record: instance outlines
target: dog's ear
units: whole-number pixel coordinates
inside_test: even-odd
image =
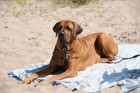
[[[74,21],[75,29],[74,34],[74,38],[77,38],[75,37],[83,31],[83,30],[80,25],[75,22]]]
[[[54,25],[53,30],[56,34],[56,38],[59,31],[59,26],[60,22],[58,22]]]

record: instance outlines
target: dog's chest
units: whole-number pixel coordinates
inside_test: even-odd
[[[60,66],[64,66],[66,61],[66,58],[65,60],[66,56],[65,51],[59,50],[55,50],[53,54],[54,58],[55,56],[56,64]],[[65,61],[65,62],[64,63],[64,61]]]

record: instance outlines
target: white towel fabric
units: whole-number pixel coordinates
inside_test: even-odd
[[[119,49],[119,51],[117,55],[116,56],[116,60],[112,61],[114,62],[106,63],[101,63],[95,64],[90,67],[89,67],[82,71],[79,71],[77,76],[72,78],[68,78],[61,80],[54,81],[54,83],[59,84],[61,84],[69,88],[74,89],[83,89],[90,93],[90,92],[94,92],[105,89],[112,86],[117,85],[121,86],[124,91],[126,92],[130,91],[134,89],[140,89],[140,45],[132,44],[124,44],[122,45],[118,45]],[[28,76],[29,76],[33,73],[37,72],[40,70],[46,68],[50,60],[50,58],[43,63],[37,64],[33,64],[29,65],[24,69],[19,69],[10,71],[8,74],[11,77],[13,77],[17,79],[23,80]],[[45,77],[36,79],[35,81],[46,80],[54,75],[50,75]],[[62,72],[61,70],[60,72]]]

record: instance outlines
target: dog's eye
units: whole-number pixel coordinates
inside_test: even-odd
[[[71,28],[67,27],[67,30],[71,31]]]
[[[61,26],[57,29],[61,31],[62,27]]]

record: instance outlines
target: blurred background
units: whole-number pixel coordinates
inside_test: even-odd
[[[80,37],[97,32],[104,32],[109,34],[113,36],[117,44],[123,44],[127,43],[136,44],[140,44],[140,0],[0,0],[0,52],[0,56],[2,60],[6,60],[10,61],[6,57],[9,56],[10,60],[17,61],[18,60],[23,61],[23,63],[35,62],[42,61],[47,57],[51,55],[57,39],[55,36],[55,34],[52,29],[56,22],[61,21],[59,20],[67,19],[72,20],[78,23],[83,28],[83,32],[78,36]],[[15,59],[18,57],[20,59]]]

